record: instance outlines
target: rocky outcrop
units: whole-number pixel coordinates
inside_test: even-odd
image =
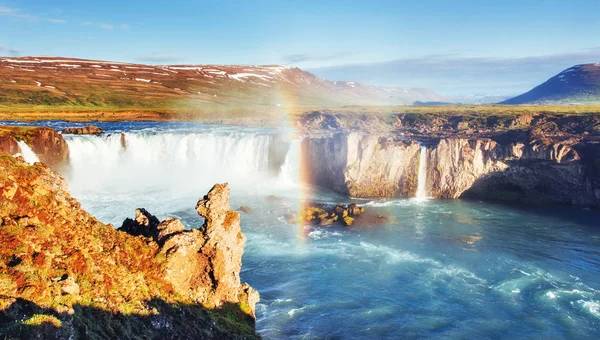
[[[161,222],[144,209],[137,209],[135,219],[127,219],[119,229],[132,235],[144,237],[159,244],[159,253],[165,257],[164,278],[172,284],[176,292],[208,307],[213,308],[219,307],[225,303],[242,303],[252,317],[254,314],[255,305],[260,295],[249,286],[240,282],[241,260],[246,239],[241,231],[239,213],[229,209],[229,188],[227,183],[215,185],[208,194],[199,200],[196,208],[199,215],[205,219],[204,225],[198,229],[185,230],[182,223],[175,219],[167,219]]]
[[[114,229],[112,225],[105,225],[80,208],[80,204],[67,193],[65,179],[41,162],[32,166],[7,154],[0,154],[0,333],[11,338],[184,338],[254,338],[253,309],[259,295],[247,285],[239,284],[242,248],[245,240],[240,230],[238,214],[228,209],[228,189],[226,185],[218,185],[200,201],[198,210],[207,218],[203,228],[185,231],[183,225],[173,218],[158,223],[141,209],[134,222],[156,230],[136,237]]]
[[[0,150],[13,155],[21,151],[16,142],[20,140],[25,142],[39,158],[43,162],[56,169],[60,169],[68,164],[68,156],[69,158],[68,145],[61,135],[51,128],[43,127],[24,127],[2,126],[0,129]]]
[[[14,137],[4,135],[6,136],[0,136],[0,152],[4,152],[9,154],[11,155],[15,155],[18,153],[20,153],[20,149],[16,139]]]
[[[305,175],[308,182],[354,197],[379,197],[412,196],[416,192],[417,184],[417,174],[420,145],[414,141],[397,140],[390,137],[381,137],[354,132],[346,134],[340,133],[324,137],[320,136],[305,138],[302,143],[302,169],[301,173]]]
[[[99,135],[103,133],[103,131],[101,128],[91,125],[83,127],[79,127],[67,128],[62,131],[62,134],[67,134],[86,135]]]
[[[365,209],[353,203],[346,205],[341,203],[336,205],[318,204],[304,204],[299,212],[299,216],[291,215],[288,216],[288,222],[298,222],[311,225],[325,226],[338,225],[351,226],[360,215],[365,212]]]

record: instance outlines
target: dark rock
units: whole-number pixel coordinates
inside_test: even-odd
[[[246,213],[252,213],[253,209],[247,206],[241,206],[236,210],[238,211]]]
[[[122,225],[118,230],[125,232],[131,235],[138,236],[142,236],[152,238],[156,241],[158,241],[159,232],[158,227],[160,221],[153,215],[143,208],[138,208],[135,213],[136,213],[135,219],[128,218],[124,221]]]
[[[364,209],[353,203],[348,205],[340,204],[334,206],[315,204],[308,204],[304,206],[300,213],[300,220],[306,223],[322,226],[329,226],[335,224],[339,224],[347,226],[352,225],[356,218],[364,212]],[[297,219],[294,215],[286,214],[286,218],[289,222]]]
[[[67,134],[86,135],[98,135],[103,133],[103,131],[101,128],[91,125],[84,127],[71,128],[67,128],[62,131],[63,134]]]

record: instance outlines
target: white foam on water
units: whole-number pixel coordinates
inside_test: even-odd
[[[20,154],[17,154],[23,157],[25,161],[26,162],[32,165],[35,163],[40,161],[38,157],[32,149],[23,141],[17,141],[17,143],[20,149]]]
[[[577,302],[586,310],[590,313],[597,317],[600,317],[600,301],[593,300],[593,301],[578,300]]]
[[[385,257],[388,263],[393,264],[402,262],[425,263],[437,266],[442,266],[439,262],[433,259],[421,257],[411,252],[394,249],[386,246],[381,245],[377,245],[365,242],[360,242],[360,247],[368,254],[372,254],[378,256]]]

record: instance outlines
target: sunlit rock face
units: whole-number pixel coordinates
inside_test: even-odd
[[[36,154],[39,160],[56,169],[60,169],[68,165],[69,153],[68,145],[61,135],[55,129],[44,127],[36,127],[2,126],[0,129],[0,150],[12,155],[23,152],[17,144],[17,141],[23,141]]]
[[[450,198],[469,197],[494,200],[532,202],[552,202],[587,205],[597,205],[600,199],[596,166],[591,156],[582,156],[580,149],[586,149],[586,154],[594,155],[598,145],[568,142],[557,142],[536,139],[496,141],[490,138],[446,138],[430,139],[424,142],[425,148],[421,151],[416,137],[395,141],[388,137],[381,137],[354,132],[309,137],[304,140],[302,146],[304,172],[309,182],[354,197],[415,197],[419,179],[424,182],[425,197]],[[427,163],[422,168],[418,164],[425,159]],[[420,157],[421,152],[426,152],[425,158]],[[426,172],[419,176],[419,170]]]
[[[137,209],[135,219],[126,219],[119,229],[134,236],[143,236],[159,244],[159,254],[165,258],[164,278],[173,285],[176,292],[211,308],[219,307],[225,303],[242,303],[248,307],[250,315],[254,316],[255,305],[259,298],[258,292],[254,291],[250,286],[241,284],[240,277],[243,249],[247,240],[241,231],[239,213],[230,209],[229,202],[230,189],[228,183],[214,185],[208,194],[199,200],[196,208],[199,215],[205,219],[205,224],[187,231],[179,220],[171,218],[161,221],[144,209]]]
[[[590,180],[578,152],[570,146],[559,143],[547,145],[536,142],[518,142],[502,145],[490,139],[466,139],[450,138],[440,140],[438,144],[431,147],[428,151],[430,160],[427,173],[429,194],[434,197],[450,198],[469,197],[510,201],[526,201],[555,202],[579,204],[595,204],[594,194],[589,191]]]
[[[337,134],[326,137],[309,137],[304,140],[302,146],[302,171],[309,182],[354,197],[380,197],[413,196],[417,187],[417,174],[420,145],[415,141],[404,141],[391,138],[357,133]]]

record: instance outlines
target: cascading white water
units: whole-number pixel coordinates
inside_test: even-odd
[[[90,211],[98,212],[104,222],[119,223],[141,205],[158,215],[163,211],[172,213],[181,207],[188,207],[216,183],[229,182],[233,192],[264,192],[267,196],[272,189],[288,186],[295,180],[297,151],[295,145],[288,149],[285,159],[276,157],[275,144],[282,142],[272,134],[251,132],[221,132],[184,133],[148,133],[144,132],[126,133],[124,145],[120,134],[97,136],[66,136],[70,154],[70,171],[66,174],[70,189]],[[102,205],[110,205],[119,207],[109,211]],[[280,169],[280,173],[273,173],[273,169]]]
[[[27,163],[32,164],[33,164],[40,161],[38,157],[32,149],[23,141],[17,141],[17,143],[20,149],[20,156],[22,156]]]
[[[420,159],[418,173],[418,185],[417,187],[416,198],[422,200],[427,198],[427,149],[425,145],[421,145],[420,154]]]
[[[280,169],[279,180],[282,185],[297,185],[300,181],[300,159],[301,147],[302,139],[296,139],[291,142],[283,164]]]
[[[239,182],[252,181],[267,175],[269,164],[269,149],[271,138],[269,134],[237,133],[152,134],[144,133],[128,133],[125,137],[126,146],[122,144],[121,136],[117,134],[106,136],[75,136],[67,139],[70,152],[70,162],[71,168],[70,183],[73,188],[101,189],[106,186],[117,187],[119,191],[169,187],[184,189],[195,183]]]

